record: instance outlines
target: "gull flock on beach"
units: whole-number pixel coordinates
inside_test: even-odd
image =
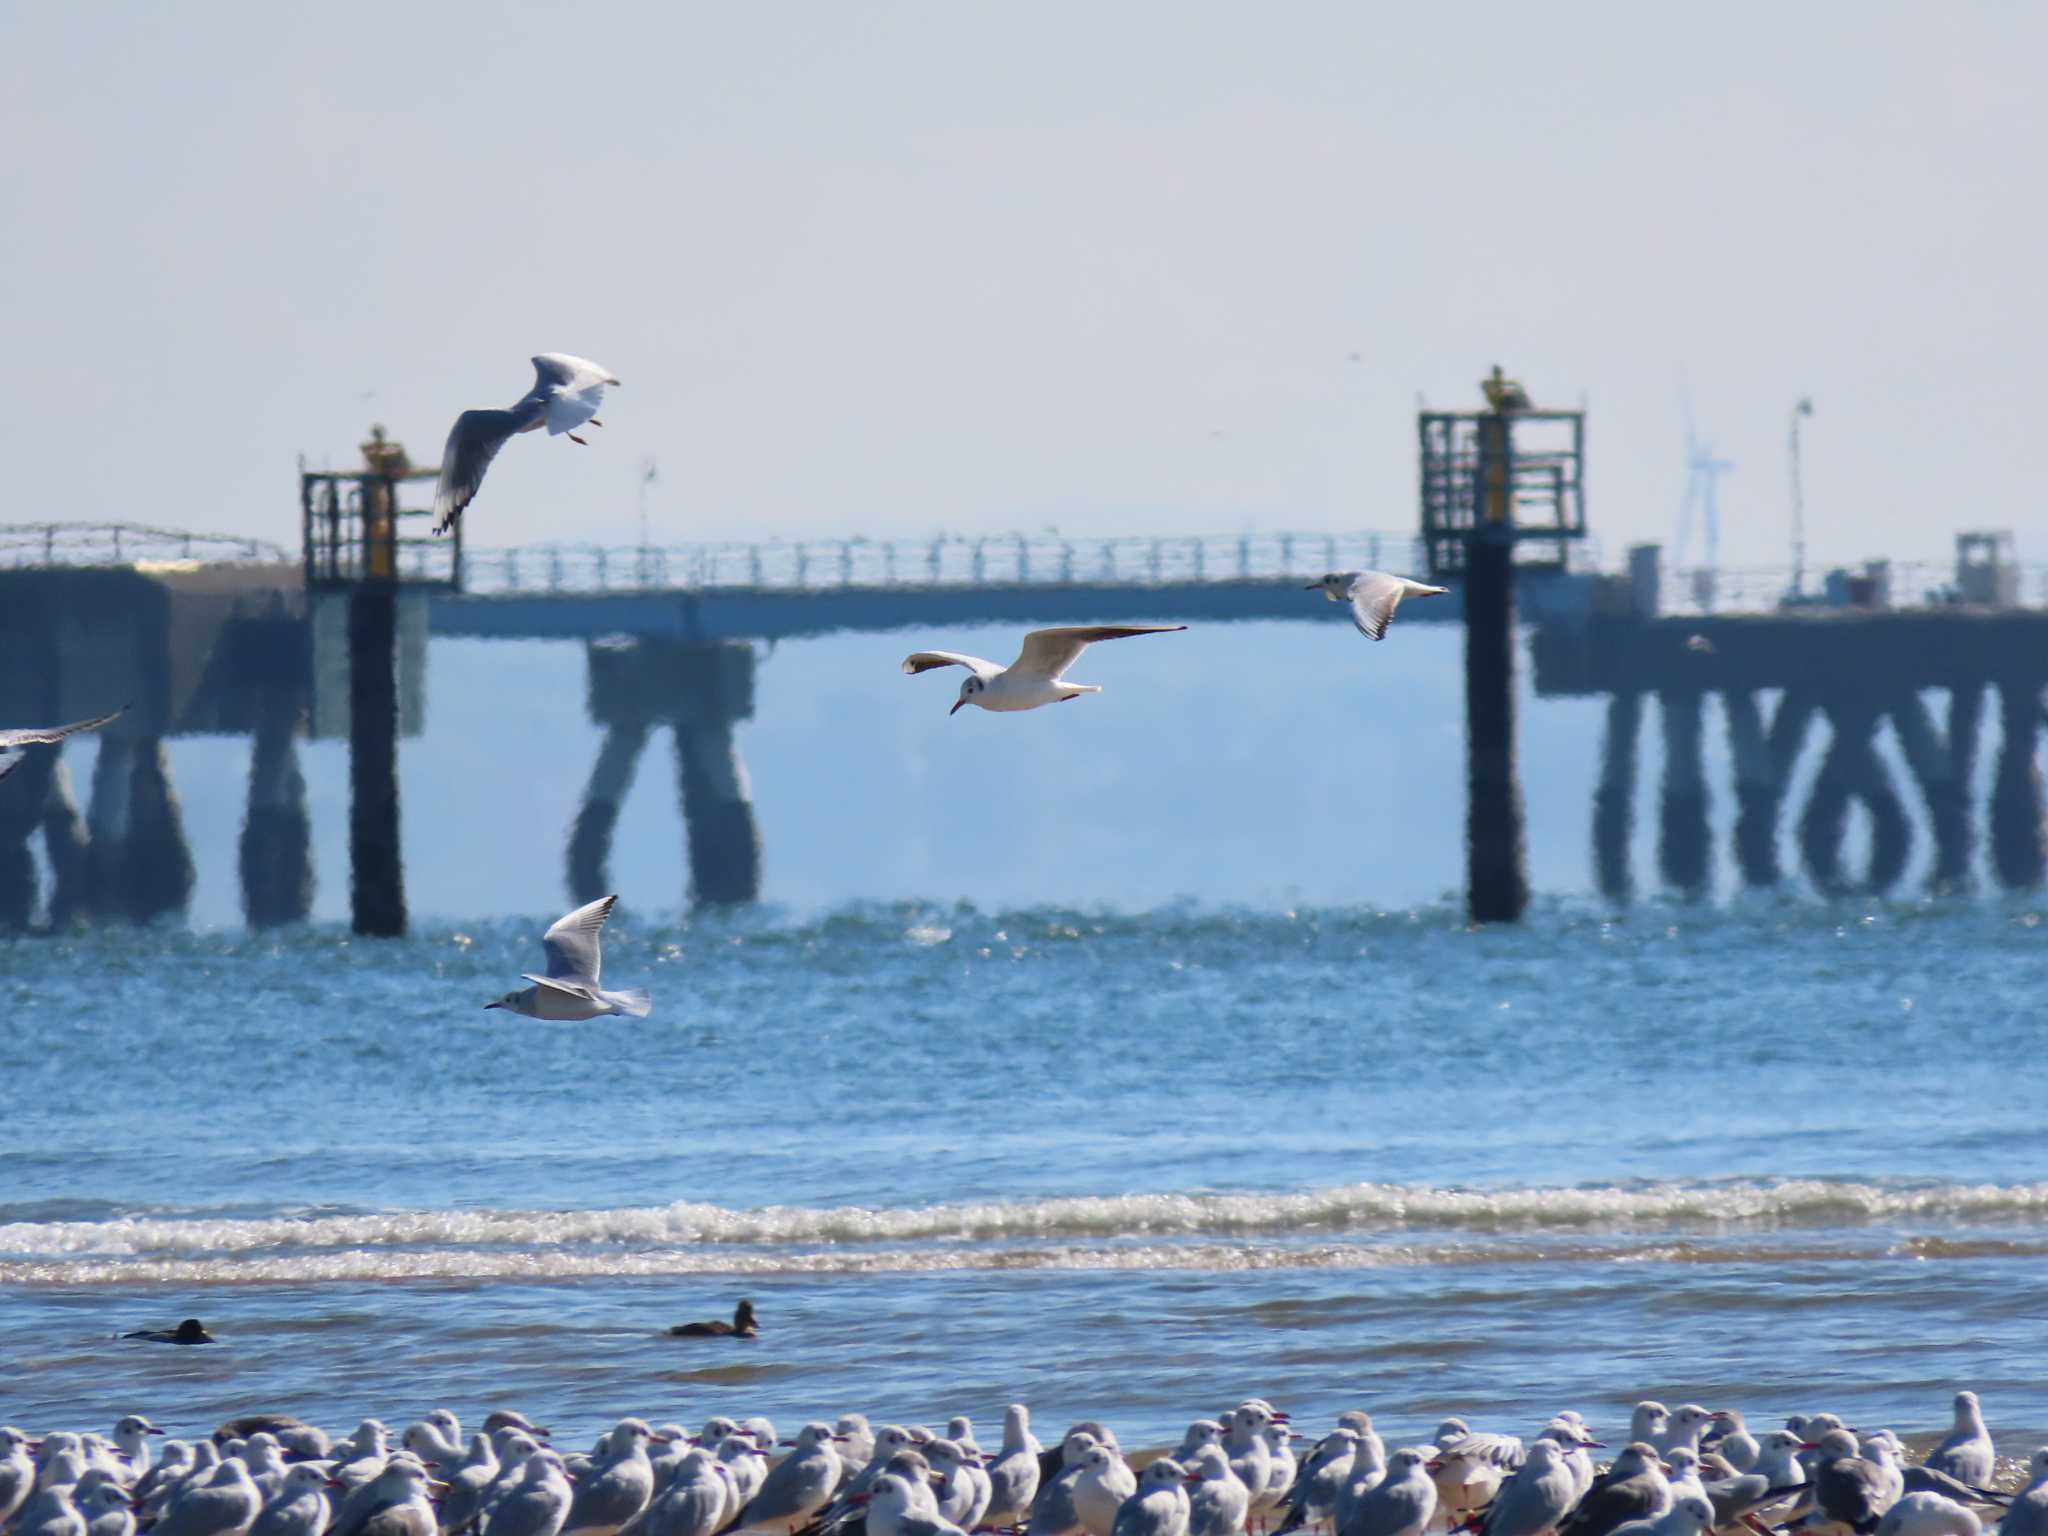
[[[1831,1412],[1791,1416],[1782,1428],[1753,1434],[1740,1411],[1640,1402],[1612,1463],[1595,1463],[1603,1444],[1577,1412],[1560,1411],[1529,1441],[1446,1418],[1428,1439],[1389,1450],[1366,1411],[1348,1410],[1312,1445],[1270,1401],[1252,1397],[1214,1418],[1197,1418],[1171,1452],[1128,1456],[1105,1423],[1080,1421],[1048,1448],[1033,1435],[1026,1406],[1009,1406],[997,1447],[984,1450],[969,1416],[952,1417],[942,1434],[921,1425],[873,1425],[860,1412],[809,1422],[789,1441],[765,1417],[710,1417],[699,1430],[627,1416],[576,1455],[552,1447],[550,1431],[515,1411],[495,1411],[466,1439],[455,1413],[438,1408],[394,1437],[373,1417],[338,1438],[287,1414],[249,1414],[191,1441],[172,1438],[141,1414],[119,1418],[110,1433],[0,1429],[0,1532],[13,1536],[466,1536],[963,1536],[975,1530],[1029,1536],[1363,1536],[1780,1536],[2048,1536],[2048,1445],[2035,1450],[2017,1486],[1998,1490],[1999,1464],[1974,1393],[1956,1394],[1950,1433],[1912,1466],[1891,1430],[1856,1431]]]

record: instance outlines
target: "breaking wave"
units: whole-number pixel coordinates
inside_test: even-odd
[[[1741,1234],[1809,1232],[1820,1242],[1749,1245],[1774,1259],[1841,1252],[1847,1237],[1862,1251],[1912,1252],[1932,1243],[1949,1256],[2042,1248],[2025,1229],[2048,1226],[2048,1185],[1924,1184],[1791,1180],[1491,1189],[1368,1184],[1286,1193],[1196,1192],[969,1202],[898,1208],[854,1206],[733,1209],[702,1203],[559,1211],[458,1209],[224,1217],[174,1212],[0,1223],[0,1283],[102,1283],[118,1280],[296,1280],[418,1276],[526,1277],[963,1269],[1341,1267],[1546,1260],[1741,1262]],[[2006,1228],[2001,1238],[1870,1231],[1906,1226]],[[1420,1244],[1399,1240],[1417,1233],[1444,1239]],[[1596,1240],[1640,1233],[1634,1243]]]

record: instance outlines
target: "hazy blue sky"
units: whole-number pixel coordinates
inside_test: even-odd
[[[10,5],[0,9],[0,308],[13,361],[0,388],[8,502],[0,518],[133,519],[294,539],[294,455],[345,463],[373,417],[430,463],[457,409],[513,399],[538,349],[591,354],[625,379],[592,449],[524,439],[501,458],[472,517],[478,543],[631,536],[640,461],[658,459],[657,536],[1058,528],[1075,533],[1411,526],[1416,397],[1461,406],[1496,358],[1546,402],[1591,404],[1592,517],[1608,548],[1669,533],[1683,480],[1677,384],[1687,373],[1701,425],[1738,468],[1724,489],[1726,559],[1783,560],[1787,410],[1809,393],[1811,536],[1822,557],[1944,552],[1956,527],[2014,526],[2025,554],[2048,558],[2037,505],[2037,378],[2048,343],[2043,206],[2048,8],[2022,4],[1593,6],[1129,3],[684,5],[611,0],[599,6]]]

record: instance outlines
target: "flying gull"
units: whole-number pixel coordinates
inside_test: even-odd
[[[993,713],[1023,711],[1101,691],[1100,686],[1071,683],[1062,676],[1092,642],[1186,629],[1186,625],[1136,625],[1052,628],[1027,633],[1018,658],[1007,669],[975,656],[943,651],[921,651],[909,655],[902,664],[903,672],[913,675],[936,667],[958,665],[970,672],[949,715],[970,702]]]
[[[1359,631],[1374,641],[1382,640],[1400,602],[1406,598],[1447,594],[1449,588],[1423,584],[1407,578],[1376,571],[1330,572],[1304,590],[1322,591],[1329,601],[1348,601],[1354,622]]]
[[[545,427],[551,435],[567,434],[573,442],[588,445],[574,430],[585,423],[601,426],[596,416],[606,386],[621,382],[601,365],[572,355],[548,352],[532,358],[537,377],[530,391],[507,410],[472,409],[458,416],[445,445],[434,505],[437,535],[451,528],[476,496],[490,462],[511,436]]]
[[[651,1009],[650,993],[641,989],[606,991],[600,988],[600,930],[618,898],[611,894],[563,916],[546,931],[542,940],[547,962],[547,975],[521,974],[532,985],[487,1004],[485,1008],[501,1008],[533,1018],[555,1021],[580,1021],[607,1015],[645,1017]]]

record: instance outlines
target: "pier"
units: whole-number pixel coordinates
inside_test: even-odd
[[[766,861],[744,759],[744,728],[771,679],[758,664],[764,642],[841,633],[1118,621],[1348,623],[1345,609],[1308,598],[1301,587],[1331,569],[1431,571],[1453,594],[1402,608],[1400,626],[1466,623],[1472,770],[1469,817],[1474,918],[1512,920],[1526,894],[1514,760],[1513,669],[1525,635],[1537,698],[1604,698],[1605,730],[1589,800],[1590,858],[1598,890],[1619,902],[1650,889],[1703,899],[1726,871],[1760,889],[1800,879],[1821,895],[1897,889],[1927,828],[1929,884],[1938,894],[1968,891],[1977,870],[2007,889],[2036,889],[2048,873],[2048,804],[2038,760],[2048,662],[2048,573],[2018,566],[2004,536],[1966,535],[1951,568],[1872,563],[1801,599],[1788,572],[1663,571],[1654,547],[1605,572],[1563,542],[1486,541],[1484,515],[1401,534],[1273,534],[1221,538],[837,540],[628,549],[561,546],[479,551],[417,535],[421,480],[400,457],[303,479],[301,549],[116,524],[0,527],[0,719],[55,722],[133,706],[103,732],[83,803],[60,750],[35,750],[0,786],[0,929],[150,920],[183,910],[194,874],[163,742],[184,733],[248,736],[247,810],[237,857],[250,924],[295,923],[309,912],[314,879],[300,741],[351,740],[351,886],[359,932],[402,933],[405,919],[395,744],[424,729],[426,653],[439,638],[575,640],[586,648],[586,714],[604,733],[580,804],[561,809],[565,894],[577,903],[603,894],[617,811],[654,741],[667,735],[685,830],[683,900],[715,904],[757,900]],[[1661,748],[1652,870],[1636,869],[1632,848],[1646,743]],[[1546,450],[1520,455],[1554,490],[1568,483]],[[1727,849],[1715,847],[1716,807],[1733,809]],[[1485,437],[1483,411],[1452,420]],[[1869,854],[1851,868],[1859,818]]]

